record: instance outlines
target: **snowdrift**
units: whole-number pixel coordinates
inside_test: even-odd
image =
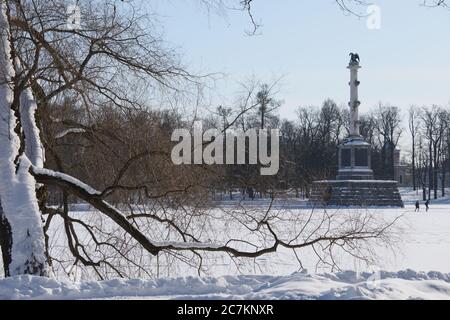
[[[287,276],[226,276],[214,278],[187,277],[181,278],[164,278],[153,280],[125,280],[121,279],[75,283],[39,277],[23,276],[4,279],[0,279],[0,299],[234,299],[238,300],[259,299],[324,299],[328,300],[345,299],[450,299],[450,275],[437,272],[426,273],[408,270],[400,272],[383,272],[357,274],[352,271],[314,275],[303,273],[297,273]]]

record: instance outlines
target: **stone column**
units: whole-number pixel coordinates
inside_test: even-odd
[[[359,55],[351,53],[352,57],[347,68],[350,70],[350,80],[349,84],[350,88],[350,100],[349,104],[350,110],[350,133],[340,145],[339,160],[339,168],[337,180],[373,180],[373,171],[371,170],[370,151],[370,144],[364,141],[364,140],[360,133],[359,107],[360,103],[358,95],[358,91],[360,83],[358,79],[358,72],[360,68],[359,59]],[[342,165],[342,150],[350,150],[351,155],[350,162],[350,166],[348,167]],[[358,166],[356,166],[356,155],[358,153],[358,157],[363,156],[357,152],[361,150],[367,150],[367,162],[358,161]]]
[[[359,118],[359,107],[361,103],[358,99],[358,88],[360,83],[358,80],[358,70],[361,68],[358,63],[351,62],[348,67],[350,70],[350,100],[349,104],[350,110],[350,137],[360,137],[360,132],[359,125],[360,127]]]

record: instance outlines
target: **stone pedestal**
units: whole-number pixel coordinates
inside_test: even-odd
[[[375,206],[404,207],[398,188],[396,181],[374,180],[327,180],[323,181],[317,181],[313,183],[310,201],[315,205],[322,206],[351,206],[368,207]]]
[[[339,163],[338,164],[339,169],[338,172],[337,180],[374,180],[373,171],[371,168],[371,149],[369,144],[362,139],[364,138],[357,136],[359,137],[348,137],[343,143],[339,145],[338,158]]]

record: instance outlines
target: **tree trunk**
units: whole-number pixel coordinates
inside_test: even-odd
[[[431,191],[433,187],[433,155],[431,142],[430,141],[429,150],[429,158],[428,177],[428,199],[431,200]]]
[[[32,163],[24,153],[26,148],[39,149],[42,146],[33,143],[39,140],[39,132],[34,124],[26,122],[34,118],[35,104],[31,105],[32,96],[30,91],[24,99],[24,105],[20,104],[15,95],[17,90],[11,48],[6,4],[4,0],[0,4],[0,115],[2,119],[0,123],[0,195],[3,212],[2,217],[2,252],[6,255],[8,268],[8,275],[12,276],[24,274],[38,275],[43,276],[47,275],[47,258],[45,252],[45,240],[42,222],[36,194],[36,181],[29,171]],[[36,159],[41,156],[38,151]]]
[[[11,227],[8,222],[3,213],[3,209],[0,203],[0,245],[2,253],[2,257],[4,273],[5,277],[9,277],[10,273],[9,269],[11,262],[12,239]]]
[[[434,195],[434,199],[438,199],[438,178],[439,164],[438,153],[436,144],[435,144],[433,156],[434,157],[433,176],[433,183]]]
[[[415,140],[413,135],[412,150],[412,167],[413,185],[413,189],[415,192],[417,188],[416,183],[416,172],[415,155]]]
[[[442,197],[445,197],[445,184],[446,172],[445,168],[446,170],[445,161],[442,165],[442,177],[441,181],[442,193]]]
[[[261,112],[261,129],[264,129],[265,125],[265,113],[263,109]]]
[[[431,197],[431,193],[433,182],[432,166],[431,164],[428,168],[428,198],[430,201]]]

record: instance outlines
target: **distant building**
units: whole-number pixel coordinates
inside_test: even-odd
[[[394,154],[394,180],[396,180],[397,181],[399,186],[403,186],[404,187],[408,186],[412,186],[413,183],[412,170],[411,166],[405,162],[401,160],[401,152],[399,149],[395,149]]]

